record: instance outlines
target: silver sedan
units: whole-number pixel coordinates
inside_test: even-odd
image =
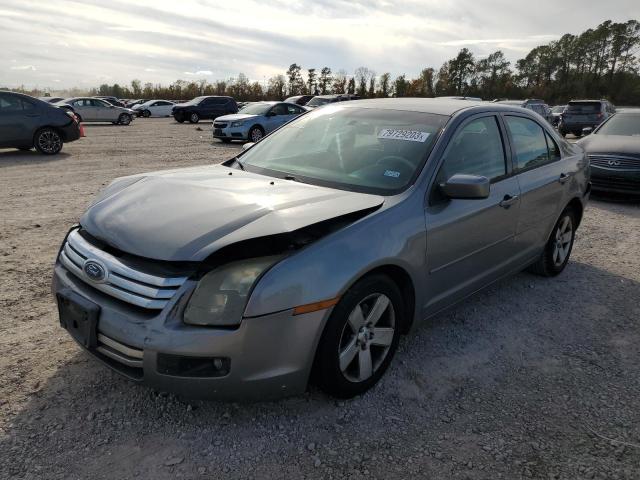
[[[303,392],[311,378],[329,394],[347,398],[365,392],[380,380],[392,360],[400,338],[432,316],[499,279],[527,268],[543,276],[558,276],[566,266],[590,191],[588,162],[581,148],[568,144],[540,116],[517,107],[467,101],[428,99],[387,99],[335,103],[298,117],[223,164],[119,178],[104,190],[67,235],[55,266],[53,285],[62,325],[84,349],[121,374],[157,389],[210,398],[260,399]]]
[[[89,97],[76,97],[64,100],[55,104],[60,107],[68,109],[74,112],[79,118],[80,122],[111,122],[115,124],[129,125],[133,119],[135,115],[134,111],[127,108],[115,106],[101,99]]]

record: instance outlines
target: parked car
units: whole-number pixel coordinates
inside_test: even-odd
[[[332,95],[322,95],[316,96],[309,101],[305,106],[311,108],[315,108],[331,103],[346,101],[354,100],[358,100],[361,98],[359,96],[352,94],[336,94]]]
[[[479,101],[477,102],[482,101],[482,98],[478,97],[457,96],[456,96],[440,96],[435,98],[439,98],[450,99],[462,100]]]
[[[149,117],[167,117],[172,115],[172,111],[175,104],[172,102],[164,100],[150,100],[144,103],[138,104],[131,109],[138,115],[136,116]]]
[[[588,126],[584,132],[587,136],[577,142],[586,152],[590,161],[593,190],[607,191],[635,195],[640,195],[640,109],[622,110],[611,116],[601,124],[590,134]]]
[[[616,112],[615,107],[609,102],[605,100],[571,100],[567,105],[561,116],[558,128],[559,133],[563,136],[570,133],[576,136],[581,136],[583,128],[595,128]]]
[[[307,104],[315,95],[297,95],[299,96],[294,96],[286,98],[284,101],[288,103],[292,103],[303,106]]]
[[[135,114],[133,110],[122,107],[115,106],[102,99],[87,97],[76,97],[61,101],[55,104],[56,105],[74,112],[78,117],[81,122],[111,122],[115,124],[128,125],[131,123]]]
[[[213,123],[213,138],[217,138],[225,142],[229,142],[235,139],[256,142],[260,141],[265,135],[307,111],[304,107],[292,103],[282,102],[254,102],[242,109],[238,113],[219,117]]]
[[[566,107],[566,105],[558,105],[551,108],[552,120],[552,125],[557,127],[559,124],[561,116]]]
[[[131,108],[132,109],[137,105],[145,103],[149,100],[147,99],[137,99],[135,100],[131,100],[125,103],[125,107],[127,108]]]
[[[550,107],[542,100],[536,99],[528,99],[524,100],[498,100],[496,103],[507,105],[517,106],[531,110],[535,112],[541,116],[551,124],[553,123],[553,118]]]
[[[64,98],[60,97],[38,97],[38,99],[47,103],[56,103],[62,100],[64,100]]]
[[[96,98],[101,99],[112,105],[120,107],[125,107],[125,104],[116,97],[112,96],[96,96],[92,98]]]
[[[202,96],[194,98],[190,101],[174,106],[172,114],[177,122],[182,123],[187,120],[191,123],[197,123],[202,119],[214,119],[220,116],[239,112],[236,102],[232,97],[222,96]]]
[[[588,164],[582,149],[564,141],[546,121],[526,110],[503,105],[420,98],[394,98],[341,103],[317,109],[297,118],[223,164],[129,176],[113,181],[95,200],[66,237],[54,268],[53,285],[62,325],[78,343],[117,372],[146,385],[192,397],[260,399],[304,392],[313,369],[317,385],[334,396],[349,397],[365,392],[381,378],[392,359],[400,337],[430,317],[497,280],[528,267],[546,277],[560,274],[567,264],[589,192]]]
[[[60,153],[64,143],[72,142],[84,135],[83,129],[74,114],[27,95],[4,91],[0,91],[0,148],[16,148],[22,150],[29,150],[34,148],[41,153],[49,155]]]

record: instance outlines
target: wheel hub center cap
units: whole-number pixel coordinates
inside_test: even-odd
[[[359,331],[357,335],[357,342],[363,349],[367,347],[369,344],[373,335],[371,330],[367,327],[362,327]]]

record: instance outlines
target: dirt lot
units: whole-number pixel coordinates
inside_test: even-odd
[[[131,127],[104,125],[87,126],[87,138],[66,146],[63,154],[51,159],[31,153],[0,150],[0,478],[66,479],[193,478],[299,478],[622,479],[640,479],[640,204],[599,199],[590,203],[567,271],[556,279],[544,279],[524,273],[495,285],[457,308],[430,321],[414,336],[403,340],[395,361],[380,385],[363,397],[340,403],[313,389],[306,395],[277,402],[252,405],[190,402],[130,384],[91,359],[60,329],[49,289],[52,264],[65,230],[77,219],[92,196],[114,177],[138,172],[222,161],[239,148],[210,141],[210,124],[180,125],[166,119],[137,119]]]

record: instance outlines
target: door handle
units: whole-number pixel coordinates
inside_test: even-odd
[[[562,184],[566,183],[569,179],[571,175],[572,174],[561,173],[559,177],[558,181]]]
[[[508,209],[509,207],[517,202],[519,197],[518,195],[511,195],[507,194],[499,204],[502,208]]]

